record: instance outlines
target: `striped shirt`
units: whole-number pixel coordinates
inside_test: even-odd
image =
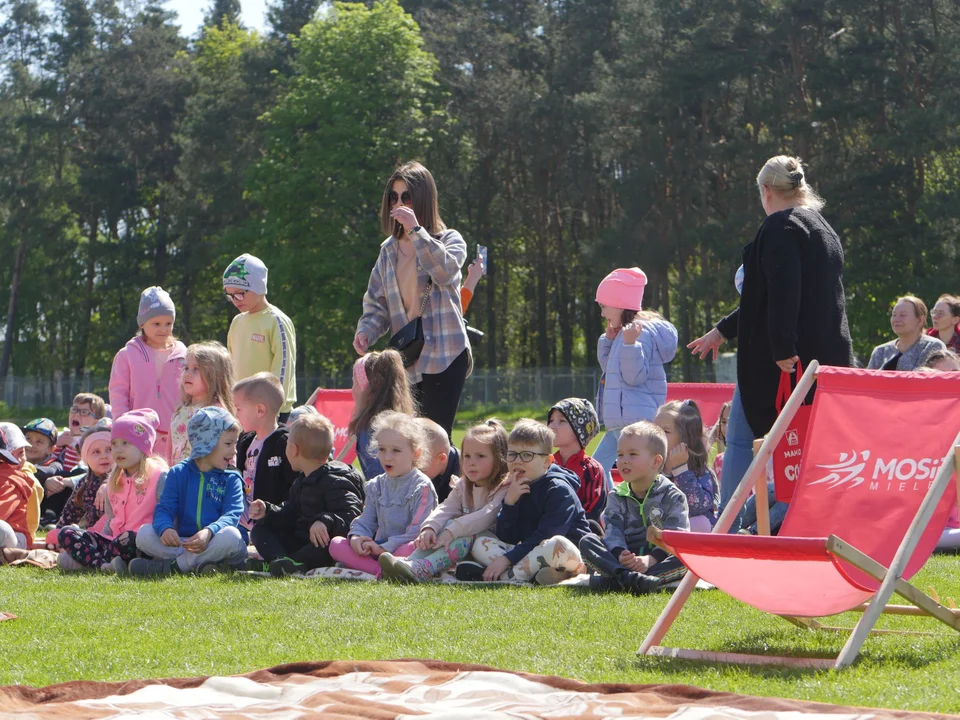
[[[234,317],[228,333],[228,346],[237,382],[259,372],[271,372],[279,379],[284,391],[286,400],[280,413],[289,412],[296,403],[296,381],[295,374],[296,338],[294,324],[281,310],[268,303],[264,310],[254,313],[242,313]]]
[[[424,347],[418,362],[408,371],[414,384],[420,382],[423,374],[438,374],[444,371],[466,350],[470,348],[462,313],[460,292],[461,268],[467,257],[467,246],[461,235],[455,230],[444,230],[437,238],[422,229],[410,237],[416,252],[419,287],[427,287],[428,277],[433,281],[423,315]],[[408,321],[397,276],[398,241],[391,236],[382,245],[378,259],[371,273],[368,287],[363,300],[363,313],[358,323],[357,334],[364,334],[370,347],[388,331],[392,334],[403,328]]]

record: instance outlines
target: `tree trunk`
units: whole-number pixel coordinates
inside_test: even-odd
[[[24,234],[21,239],[16,256],[11,280],[9,301],[5,329],[2,357],[0,357],[0,382],[5,381],[8,374],[16,332],[16,313],[21,282],[22,272],[27,246],[27,242]]]
[[[74,371],[76,377],[80,377],[85,367],[91,332],[93,304],[94,279],[96,266],[95,261],[95,250],[98,231],[97,215],[90,218],[89,225],[89,231],[85,289],[84,296],[84,314],[82,320],[82,326]]]

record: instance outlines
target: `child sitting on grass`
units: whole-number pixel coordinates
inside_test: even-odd
[[[277,577],[305,572],[314,568],[330,566],[334,563],[329,551],[330,538],[347,535],[351,522],[362,513],[365,495],[363,479],[357,470],[341,462],[328,460],[334,441],[334,426],[328,419],[318,414],[304,414],[290,426],[286,447],[286,456],[291,467],[300,474],[290,491],[288,500],[280,506],[257,499],[250,504],[250,518],[256,522],[252,532],[252,540],[272,575]]]
[[[42,515],[41,522],[44,526],[54,525],[58,520],[73,490],[87,472],[87,468],[81,466],[80,446],[83,432],[106,417],[106,405],[102,398],[92,393],[79,393],[74,398],[68,417],[68,431],[58,434],[54,451],[55,456],[62,466],[62,473],[50,476],[43,481],[45,496],[41,506]]]
[[[542,585],[551,585],[578,574],[583,565],[576,545],[590,530],[583,508],[575,492],[579,482],[574,474],[552,463],[553,432],[545,425],[530,419],[522,419],[513,427],[508,440],[509,485],[496,524],[496,537],[478,537],[470,553],[478,562],[463,562],[457,568],[457,579],[470,580],[528,582],[533,581]]]
[[[59,532],[59,544],[64,550],[58,557],[57,565],[64,570],[99,569],[105,572],[126,573],[127,563],[137,556],[136,535],[142,526],[151,522],[162,486],[161,475],[167,469],[166,462],[153,454],[160,420],[155,410],[133,410],[119,417],[112,427],[111,454],[116,466],[107,481],[107,493],[105,513],[98,522],[86,531],[70,526],[62,528]]]
[[[34,475],[42,486],[48,478],[62,475],[63,465],[53,452],[58,438],[58,429],[55,423],[47,418],[37,418],[27,423],[23,428],[23,433],[28,444],[26,448],[26,460],[34,466],[35,470]]]
[[[105,418],[98,421],[96,425],[88,427],[81,439],[81,451],[83,466],[88,468],[86,475],[79,481],[69,498],[54,529],[47,533],[46,542],[48,546],[58,547],[59,530],[69,525],[84,529],[93,527],[101,517],[103,512],[96,502],[98,492],[114,466],[111,450],[112,421]]]
[[[22,468],[23,461],[11,452],[14,443],[7,433],[0,429],[0,551],[2,551],[3,563],[9,562],[16,558],[6,550],[30,550],[33,535],[30,519],[31,512],[37,513],[38,507],[31,511],[31,505],[35,497],[35,481]]]
[[[423,471],[432,481],[438,496],[438,502],[443,502],[450,495],[452,478],[460,473],[460,456],[456,448],[452,446],[445,430],[436,422],[428,418],[422,417],[416,419],[423,427],[427,437],[430,458]]]
[[[606,503],[603,467],[593,458],[585,454],[586,448],[599,431],[599,419],[592,403],[587,399],[569,398],[559,402],[551,408],[548,414],[548,425],[554,434],[554,442],[557,448],[554,458],[557,464],[575,473],[580,481],[577,493],[588,519],[597,523],[595,530],[600,528],[599,522]]]
[[[298,474],[292,468],[287,458],[286,449],[288,438],[288,428],[277,423],[280,409],[285,401],[284,390],[276,376],[268,372],[259,372],[236,383],[233,389],[233,399],[239,421],[243,431],[237,444],[237,465],[243,477],[244,511],[240,519],[240,530],[246,542],[254,524],[248,510],[251,502],[256,499],[279,506],[287,500],[292,485]]]
[[[423,524],[415,543],[416,550],[406,559],[396,557],[386,551],[379,556],[379,563],[385,577],[401,582],[419,582],[427,580],[454,566],[468,555],[477,534],[494,528],[507,488],[507,435],[501,423],[495,419],[468,429],[462,444],[463,476],[456,482],[452,491],[445,501],[433,511]]]
[[[607,507],[604,513],[605,535],[602,539],[590,533],[580,540],[579,549],[585,563],[597,573],[590,578],[590,588],[608,590],[625,590],[638,595],[653,592],[682,578],[686,571],[681,562],[647,540],[650,529],[690,530],[686,497],[680,489],[661,474],[667,452],[667,439],[662,429],[651,423],[643,421],[628,426],[622,430],[618,441],[617,466],[624,480],[609,494]]]
[[[432,482],[418,467],[426,448],[426,437],[422,426],[413,418],[403,413],[388,411],[377,416],[372,423],[371,430],[377,450],[377,457],[385,472],[367,482],[365,503],[361,515],[352,522],[347,537],[336,537],[330,543],[330,554],[337,561],[352,569],[363,571],[379,578],[382,572],[377,559],[383,552],[389,552],[398,557],[408,557],[415,549],[413,541],[418,537],[422,524],[437,505],[436,493]]]
[[[136,558],[128,566],[131,574],[143,576],[166,576],[173,573],[212,572],[237,568],[247,559],[247,550],[237,526],[243,508],[241,476],[235,470],[228,470],[235,456],[240,427],[238,421],[222,408],[211,406],[197,411],[188,424],[188,434],[192,450],[191,459],[177,465],[165,474],[163,490],[153,516],[153,522],[142,527],[137,534],[137,548],[152,559]]]
[[[719,502],[719,485],[708,465],[708,450],[705,443],[702,419],[697,404],[691,400],[667,402],[659,410],[653,422],[665,432],[668,444],[665,473],[686,496],[691,530],[695,532],[711,532],[716,522]]]

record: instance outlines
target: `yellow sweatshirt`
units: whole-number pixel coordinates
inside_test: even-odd
[[[33,464],[28,461],[22,465],[22,470],[28,474],[33,480],[34,485],[32,494],[28,501],[27,512],[27,525],[30,532],[30,537],[28,538],[31,542],[36,535],[39,527],[40,511],[40,506],[44,495],[44,491],[42,486],[35,476],[36,468]]]
[[[279,412],[283,413],[290,412],[296,403],[296,384],[295,373],[296,339],[294,324],[281,310],[268,303],[264,310],[254,313],[242,313],[233,318],[228,334],[228,349],[232,359],[235,376],[237,381],[262,371],[270,372],[278,377],[284,390],[286,401]]]

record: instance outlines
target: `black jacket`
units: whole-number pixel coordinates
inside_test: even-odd
[[[331,537],[347,535],[351,522],[361,514],[365,498],[363,478],[357,470],[339,461],[330,461],[306,477],[301,474],[291,487],[288,500],[280,507],[267,502],[265,517],[257,523],[270,527],[293,529],[296,537],[305,543],[309,541],[309,529],[314,522],[321,521],[326,525]]]
[[[459,476],[461,471],[459,451],[451,445],[445,470],[438,476],[431,479],[437,493],[438,499],[438,503],[442,503],[449,495],[452,489],[451,482],[453,476]]]
[[[286,448],[288,432],[287,427],[280,427],[266,438],[261,449],[257,462],[254,486],[253,499],[261,499],[268,503],[280,505],[287,499],[291,487],[298,474],[291,468],[286,456]],[[237,445],[237,467],[243,476],[248,449],[255,438],[254,431],[240,435]]]
[[[757,438],[769,432],[777,416],[775,401],[781,373],[776,361],[798,356],[804,368],[815,358],[823,365],[851,367],[854,360],[845,307],[845,299],[842,279],[844,256],[839,237],[818,212],[804,208],[794,208],[770,214],[761,226],[754,240],[743,249],[744,280],[739,308],[716,325],[726,339],[738,338],[737,376],[740,395],[747,421]]]

